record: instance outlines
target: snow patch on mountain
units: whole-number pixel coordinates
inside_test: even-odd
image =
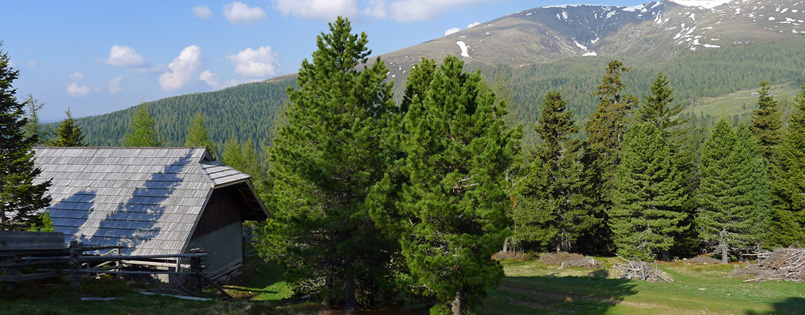
[[[462,41],[457,41],[456,44],[460,47],[461,51],[461,54],[459,54],[463,57],[470,57],[468,53],[468,46]]]
[[[667,0],[669,1],[683,6],[698,7],[710,9],[732,2],[734,0]]]

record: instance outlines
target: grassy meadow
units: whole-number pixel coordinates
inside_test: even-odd
[[[610,267],[620,258],[596,258],[607,267],[598,270],[569,267],[558,270],[558,266],[544,264],[536,260],[521,261],[505,260],[503,264],[507,276],[498,289],[490,291],[484,303],[478,310],[479,314],[758,314],[797,314],[805,311],[805,283],[787,282],[743,282],[747,277],[734,275],[734,270],[745,267],[746,263],[732,263],[728,265],[692,263],[685,261],[656,263],[659,268],[674,279],[670,284],[618,279],[619,272]],[[160,296],[144,296],[137,291],[157,289],[145,283],[120,281],[109,279],[85,279],[81,291],[71,292],[65,280],[48,283],[35,283],[21,284],[17,291],[0,293],[0,314],[278,314],[325,314],[339,313],[325,310],[315,303],[294,298],[291,287],[283,281],[281,268],[272,263],[264,263],[254,256],[241,271],[241,275],[225,286],[235,300],[192,301]],[[398,312],[385,310],[368,312],[373,314],[382,313],[426,314],[428,310],[405,310]],[[80,301],[85,296],[119,298],[112,301]],[[217,297],[216,291],[210,290],[207,297]]]

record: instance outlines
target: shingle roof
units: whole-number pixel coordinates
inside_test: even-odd
[[[205,148],[92,148],[36,147],[36,165],[43,171],[37,178],[38,183],[52,178],[52,184],[48,192],[53,199],[49,211],[56,231],[65,232],[66,241],[78,240],[91,245],[123,245],[128,247],[122,253],[142,255],[180,253],[189,239],[200,213],[211,195],[214,188],[247,182],[249,176],[223,164],[211,160]]]

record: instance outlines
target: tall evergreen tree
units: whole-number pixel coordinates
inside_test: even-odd
[[[380,59],[370,65],[366,60],[371,52],[366,46],[367,34],[352,34],[349,21],[340,17],[330,25],[330,33],[318,36],[312,63],[304,60],[296,80],[300,89],[288,88],[290,104],[286,113],[287,123],[279,132],[271,151],[273,184],[270,204],[274,212],[262,234],[264,253],[278,260],[286,269],[286,277],[303,290],[319,291],[325,304],[343,301],[346,311],[356,310],[357,304],[368,305],[383,295],[379,287],[388,274],[387,269],[390,241],[382,237],[370,217],[364,202],[370,188],[383,176],[384,168],[380,132],[388,112],[395,106],[392,100],[391,84],[385,82],[388,70]]]
[[[400,165],[400,172],[406,179],[399,194],[397,212],[377,220],[389,224],[386,228],[395,230],[408,266],[413,286],[440,301],[431,312],[462,314],[469,312],[480,302],[487,289],[498,284],[503,277],[502,268],[498,262],[491,260],[491,255],[500,249],[509,232],[507,213],[512,204],[507,195],[508,184],[505,175],[519,151],[520,128],[506,131],[504,120],[505,105],[495,106],[495,96],[487,89],[480,88],[480,74],[463,73],[463,61],[448,55],[440,67],[434,68],[434,61],[423,61],[413,69],[405,92],[404,103],[411,105],[403,119],[404,131],[400,147],[405,156]]]
[[[701,183],[699,187],[699,213],[696,219],[700,237],[705,245],[721,255],[723,264],[727,262],[730,255],[758,248],[763,242],[768,225],[770,201],[766,167],[764,163],[749,129],[741,124],[736,133],[725,120],[721,119],[714,128],[709,140],[703,146],[701,156]]]
[[[638,103],[637,98],[632,95],[621,95],[626,86],[621,79],[621,74],[630,71],[619,61],[615,60],[609,63],[606,73],[594,94],[600,100],[597,109],[585,126],[585,131],[587,138],[584,143],[584,177],[586,194],[593,198],[587,205],[591,211],[600,222],[597,226],[589,229],[584,242],[589,248],[585,251],[591,251],[606,246],[609,231],[606,225],[606,211],[612,207],[611,194],[614,185],[615,171],[620,160],[619,155],[623,138],[630,124],[632,110]]]
[[[45,104],[40,102],[34,98],[32,94],[28,94],[27,98],[23,103],[26,110],[26,115],[27,122],[23,128],[27,138],[36,135],[38,140],[37,144],[42,144],[47,143],[45,129],[40,123],[39,116],[39,112]]]
[[[759,149],[767,165],[771,165],[773,161],[773,154],[780,141],[781,115],[777,102],[770,93],[770,87],[766,81],[760,83],[758,103],[758,109],[755,110],[753,115],[751,129],[758,140]]]
[[[652,260],[665,253],[673,246],[675,235],[690,227],[682,224],[688,215],[685,208],[689,197],[686,179],[671,156],[671,148],[662,130],[652,123],[645,122],[631,128],[625,138],[615,181],[615,186],[612,192],[613,206],[609,213],[609,223],[619,255]]]
[[[72,118],[70,109],[68,107],[65,120],[60,123],[56,131],[56,137],[52,143],[53,146],[69,147],[82,146],[86,146],[83,142],[84,138],[80,127],[75,124],[75,120]]]
[[[19,72],[11,67],[9,58],[5,51],[0,50],[0,230],[21,230],[27,228],[38,219],[36,211],[48,206],[52,199],[44,194],[50,185],[50,181],[35,183],[35,177],[42,171],[35,167],[33,146],[38,143],[38,135],[34,133],[26,136],[24,130],[27,120],[24,116],[23,104],[18,102],[15,96],[16,90],[12,84],[18,78]]]
[[[150,113],[148,105],[142,104],[135,110],[134,115],[131,121],[129,129],[124,136],[123,142],[124,146],[133,147],[157,147],[162,145],[162,139],[155,129],[155,122]]]
[[[636,120],[638,123],[649,122],[653,124],[662,131],[668,134],[667,139],[678,135],[672,134],[672,130],[688,121],[678,116],[683,108],[681,104],[671,105],[675,99],[672,96],[674,89],[669,87],[670,83],[667,78],[663,73],[659,73],[657,77],[652,83],[650,95],[643,95],[643,99],[642,106],[636,110]],[[677,134],[686,132],[684,130],[680,130]]]
[[[211,154],[215,154],[215,144],[211,140],[207,132],[204,119],[204,115],[199,111],[195,116],[188,129],[184,146],[187,147],[205,147]]]
[[[774,180],[771,185],[771,189],[773,201],[773,209],[769,241],[771,246],[782,246],[801,245],[805,244],[805,86],[803,86],[803,92],[797,96],[795,104],[796,108],[789,119],[788,128],[775,154],[777,163],[770,165]]]
[[[541,114],[535,129],[542,141],[524,179],[519,181],[516,200],[517,204],[513,212],[515,238],[520,241],[539,242],[543,246],[555,246],[556,250],[570,251],[579,235],[598,221],[582,205],[585,200],[581,178],[583,170],[580,161],[580,141],[573,138],[579,130],[573,119],[573,113],[567,110],[566,104],[559,91],[550,91],[545,96],[541,110]]]

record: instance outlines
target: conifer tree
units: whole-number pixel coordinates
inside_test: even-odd
[[[135,111],[128,130],[123,139],[124,146],[133,147],[157,147],[162,145],[162,140],[161,138],[155,129],[155,122],[150,114],[148,105],[142,103]]]
[[[701,182],[699,188],[699,213],[696,219],[700,237],[706,246],[721,255],[723,264],[727,262],[730,255],[758,248],[762,245],[768,225],[770,201],[766,167],[764,163],[749,129],[742,125],[736,131],[722,118],[716,125],[709,139],[702,148],[701,167]]]
[[[75,120],[72,118],[70,109],[68,107],[65,120],[60,123],[56,131],[56,137],[52,144],[54,146],[67,147],[86,146],[83,142],[84,138],[80,127],[75,124]]]
[[[760,84],[758,103],[758,109],[755,110],[753,115],[751,129],[758,141],[759,149],[767,165],[771,165],[773,161],[772,157],[777,145],[780,141],[781,116],[777,102],[770,93],[769,83],[765,81]]]
[[[365,201],[370,188],[382,177],[384,169],[380,134],[388,113],[394,106],[390,83],[385,83],[388,70],[379,58],[372,64],[367,63],[369,53],[366,33],[352,34],[349,21],[340,17],[330,24],[330,32],[317,37],[317,47],[312,62],[303,61],[297,79],[298,89],[288,87],[289,105],[286,114],[287,124],[281,128],[271,150],[273,186],[269,206],[273,208],[273,214],[262,233],[262,249],[265,254],[278,260],[286,269],[286,279],[296,284],[300,291],[318,291],[325,305],[342,302],[347,311],[355,311],[359,303],[366,306],[382,296],[383,279],[389,278],[387,269],[390,241],[384,238],[369,216]]]
[[[35,183],[35,178],[42,171],[35,167],[33,146],[37,144],[39,138],[36,133],[26,136],[23,129],[28,120],[24,117],[23,104],[18,102],[15,96],[16,90],[12,84],[19,77],[19,72],[11,67],[9,58],[5,51],[0,50],[0,230],[22,230],[37,222],[38,216],[37,210],[50,206],[51,197],[44,195],[50,185],[50,181]]]
[[[215,145],[210,139],[205,126],[204,116],[200,111],[195,116],[188,129],[184,146],[187,147],[205,147],[211,154],[215,154]]]
[[[491,255],[500,249],[509,233],[507,213],[512,205],[507,193],[506,173],[519,151],[520,128],[506,131],[504,120],[505,104],[495,106],[495,96],[487,89],[480,88],[480,74],[463,73],[463,61],[448,55],[441,66],[434,68],[434,61],[423,61],[413,69],[407,85],[403,103],[410,106],[402,122],[405,133],[402,137],[400,147],[405,156],[399,165],[399,171],[405,179],[398,194],[397,212],[376,220],[388,224],[385,228],[395,230],[409,271],[411,284],[439,301],[431,312],[461,314],[470,312],[481,300],[486,290],[497,285],[504,275],[498,262],[491,260]]]
[[[777,163],[770,165],[774,180],[771,184],[773,207],[771,226],[769,237],[769,246],[788,246],[805,244],[805,86],[803,86],[803,92],[797,96],[795,104],[796,108],[789,119],[788,128],[775,154]]]
[[[581,178],[583,169],[580,160],[580,142],[576,139],[572,139],[579,130],[573,119],[573,113],[567,110],[566,104],[559,91],[549,91],[544,98],[540,117],[534,129],[540,135],[542,142],[537,149],[535,159],[529,164],[527,176],[518,183],[516,200],[517,204],[513,211],[515,240],[529,242],[537,242],[544,246],[555,246],[556,251],[570,251],[580,233],[598,222],[581,204],[585,201]]]
[[[669,82],[667,78],[663,73],[659,73],[651,87],[651,95],[643,95],[643,99],[642,106],[636,110],[636,120],[638,123],[649,122],[653,124],[659,129],[667,134],[666,138],[670,139],[679,137],[679,133],[684,133],[684,130],[680,130],[676,134],[672,134],[673,129],[685,123],[688,120],[678,117],[683,108],[681,104],[671,105],[675,99],[672,96],[674,89],[669,87]]]
[[[673,160],[664,132],[651,122],[645,122],[631,128],[625,137],[615,180],[615,186],[612,192],[613,206],[609,213],[609,225],[612,230],[614,242],[619,255],[652,260],[669,250],[674,243],[674,236],[690,227],[682,224],[688,215],[685,209],[688,198],[688,188],[684,175]]]
[[[32,94],[28,94],[27,98],[23,103],[26,110],[26,115],[27,122],[23,128],[27,138],[35,135],[38,139],[37,145],[47,143],[44,126],[40,125],[39,112],[45,104],[40,102],[34,98]]]
[[[585,131],[587,138],[584,143],[584,179],[586,194],[593,199],[587,203],[589,210],[600,222],[597,226],[589,229],[583,243],[589,245],[586,251],[590,251],[607,246],[609,230],[606,225],[606,211],[611,208],[612,204],[610,193],[614,185],[614,176],[619,160],[622,139],[630,124],[632,110],[638,103],[637,98],[632,95],[621,95],[622,91],[626,86],[621,80],[621,74],[630,71],[619,61],[615,60],[609,63],[606,73],[594,95],[598,96],[599,102],[597,109],[585,126]]]

